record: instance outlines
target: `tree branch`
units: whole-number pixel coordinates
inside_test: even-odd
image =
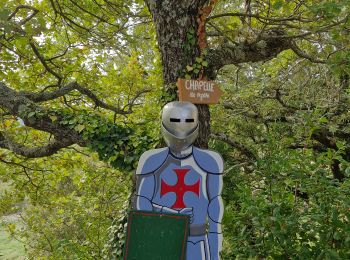
[[[342,182],[344,180],[345,176],[343,172],[341,171],[340,166],[340,161],[336,159],[333,159],[333,164],[332,162],[331,168],[334,178],[335,178],[339,181]]]
[[[74,90],[76,90],[82,94],[87,96],[93,101],[96,106],[115,112],[116,114],[120,114],[124,115],[132,113],[132,108],[136,101],[141,95],[150,91],[149,89],[145,89],[138,92],[135,95],[131,100],[124,108],[120,108],[115,106],[110,105],[101,100],[90,90],[82,86],[76,82],[72,82],[55,91],[38,93],[28,92],[23,91],[18,93],[35,102],[43,102],[55,99],[63,96]]]
[[[317,58],[313,57],[310,55],[304,52],[297,46],[295,42],[293,42],[291,46],[291,48],[294,52],[294,53],[298,55],[299,57],[304,58],[314,63],[318,63],[325,64],[326,62],[325,60],[321,60]]]
[[[36,168],[30,167],[21,163],[18,163],[11,160],[12,161],[8,161],[0,157],[0,162],[5,164],[14,166],[18,167],[22,167],[20,168],[32,171],[45,172],[52,172],[53,170],[48,169]]]
[[[52,75],[56,77],[59,83],[59,85],[62,80],[62,76],[60,75],[51,68],[50,68],[46,62],[45,58],[41,55],[38,49],[35,44],[33,39],[30,39],[29,41],[29,45],[30,45],[33,51],[44,67],[47,71],[48,72],[52,74]]]
[[[313,22],[316,20],[312,19],[308,19],[301,16],[280,17],[266,17],[256,14],[246,13],[242,13],[237,12],[233,13],[225,13],[211,16],[207,18],[207,21],[214,19],[225,17],[246,17],[255,18],[259,20],[264,20],[274,22],[279,22],[292,21],[308,23],[309,22]]]
[[[226,135],[222,133],[212,133],[210,136],[215,139],[222,141],[228,144],[234,148],[239,150],[239,151],[250,159],[255,160],[257,160],[257,158],[248,148],[234,140],[230,138]]]
[[[281,31],[274,30],[268,32],[261,35],[260,40],[252,43],[247,43],[247,42],[236,44],[229,43],[225,43],[215,49],[212,49],[208,52],[209,70],[215,73],[218,70],[222,67],[229,64],[236,64],[250,62],[254,62],[265,61],[276,57],[279,53],[283,51],[291,48],[292,43],[290,39],[277,38],[272,36],[282,35],[284,33]]]
[[[83,133],[75,129],[74,125],[62,123],[66,116],[55,110],[49,110],[35,103],[34,100],[37,102],[50,100],[63,95],[71,90],[76,89],[80,92],[89,96],[99,106],[125,114],[131,112],[134,104],[139,96],[147,90],[143,90],[136,94],[136,96],[129,100],[124,109],[120,110],[101,101],[89,90],[82,87],[76,83],[72,83],[64,88],[48,93],[38,93],[18,92],[6,86],[4,83],[0,82],[0,109],[13,116],[21,118],[26,126],[52,134],[53,137],[47,145],[32,148],[25,145],[17,143],[3,132],[0,132],[0,148],[8,149],[17,154],[30,158],[34,158],[52,155],[61,149],[76,144],[84,147],[93,140],[87,140],[83,138]],[[127,144],[124,142],[123,146]],[[52,119],[54,115],[55,119]]]
[[[27,154],[30,156],[35,152],[39,154],[48,154],[56,152],[57,150],[75,143],[81,146],[86,146],[86,141],[83,140],[80,134],[73,129],[71,129],[67,126],[59,124],[61,117],[60,115],[56,115],[58,119],[54,123],[47,113],[45,115],[46,109],[36,104],[24,95],[19,93],[12,89],[7,87],[4,83],[0,82],[0,108],[15,116],[22,118],[26,126],[50,133],[56,138],[48,146],[35,150],[29,150],[12,143],[6,139],[2,138],[2,146],[14,148],[19,154]],[[36,112],[42,111],[44,115],[39,118],[29,117],[28,115],[31,111]]]
[[[9,16],[7,20],[11,20],[21,9],[27,9],[32,11],[32,13],[24,19],[22,20],[17,24],[22,25],[23,25],[35,16],[35,15],[40,11],[35,8],[31,6],[27,5],[21,5],[17,6],[14,12]]]
[[[0,131],[0,148],[8,149],[17,154],[23,156],[27,158],[37,158],[42,157],[49,156],[55,153],[61,149],[69,146],[75,143],[72,140],[68,138],[64,138],[59,140],[55,140],[51,141],[48,145],[33,148],[22,145],[17,143],[13,141],[2,133]]]

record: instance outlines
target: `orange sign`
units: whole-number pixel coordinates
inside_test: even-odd
[[[177,82],[179,93],[179,101],[188,101],[194,104],[215,104],[219,102],[219,98],[223,93],[220,88],[215,82],[211,81],[202,80],[188,79],[183,79],[179,78]]]

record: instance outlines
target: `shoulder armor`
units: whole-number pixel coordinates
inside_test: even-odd
[[[167,147],[165,148],[164,148],[149,150],[143,153],[140,158],[138,164],[137,170],[136,171],[136,175],[146,174],[151,173],[157,170],[165,161],[169,153],[169,148]]]
[[[222,158],[220,154],[214,151],[210,150],[201,149],[196,147],[193,147],[193,155],[195,160],[199,166],[201,168],[205,171],[212,174],[222,174],[224,169],[223,159]]]

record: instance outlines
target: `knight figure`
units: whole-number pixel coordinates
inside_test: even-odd
[[[221,222],[223,214],[223,205],[221,197],[223,165],[223,161],[220,155],[213,151],[200,149],[192,145],[198,135],[198,110],[192,103],[175,101],[165,105],[162,112],[162,119],[161,128],[163,136],[168,147],[159,149],[149,150],[141,156],[136,172],[137,178],[137,185],[135,205],[137,210],[155,211],[161,213],[185,214],[190,216],[190,229],[187,243],[186,260],[218,260],[222,244],[222,237]]]

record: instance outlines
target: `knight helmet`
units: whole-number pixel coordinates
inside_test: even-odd
[[[185,150],[187,148],[194,142],[198,135],[199,124],[198,123],[198,111],[196,106],[189,102],[174,101],[165,105],[162,111],[162,116],[161,131],[166,143],[171,150],[178,153]]]

